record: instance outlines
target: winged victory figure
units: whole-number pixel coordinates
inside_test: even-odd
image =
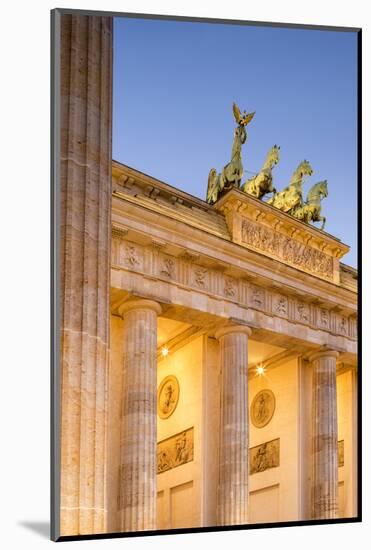
[[[238,126],[234,131],[234,139],[232,149],[231,161],[223,168],[219,175],[216,169],[212,168],[209,173],[206,201],[210,204],[214,204],[220,197],[222,193],[234,187],[239,188],[243,172],[243,168],[241,156],[241,149],[247,138],[246,125],[253,119],[255,112],[248,114],[245,110],[242,115],[236,103],[233,103],[233,113]]]
[[[242,116],[239,108],[235,102],[233,104],[233,111],[237,124],[241,126],[246,126],[253,118],[255,114],[255,111],[251,113],[247,113],[245,109]]]

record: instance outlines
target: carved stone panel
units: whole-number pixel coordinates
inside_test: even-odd
[[[226,277],[224,281],[224,295],[229,298],[237,298],[237,282],[234,278],[230,277]]]
[[[131,270],[138,271],[142,270],[143,264],[143,255],[141,247],[133,243],[121,240],[118,244],[119,244],[119,248],[118,255],[119,264],[124,266]]]
[[[161,257],[159,269],[159,275],[166,278],[170,279],[174,279],[175,278],[176,270],[176,260],[170,256],[166,255],[161,256]]]
[[[338,332],[343,335],[347,335],[348,333],[348,319],[344,316],[339,316],[338,320],[337,331]]]
[[[287,317],[288,315],[288,300],[286,296],[276,294],[273,298],[273,313],[279,316]]]
[[[158,390],[157,403],[157,408],[158,416],[162,419],[166,419],[172,415],[176,408],[178,403],[180,390],[179,385],[177,378],[173,375],[169,375],[163,379],[159,386]]]
[[[158,474],[187,463],[193,460],[194,456],[194,428],[192,427],[188,429],[162,441],[157,444],[157,472]]]
[[[329,311],[323,308],[319,308],[318,313],[319,318],[318,319],[318,323],[321,328],[328,329],[330,328],[330,318]]]
[[[300,322],[304,323],[308,323],[310,319],[310,310],[309,305],[303,302],[299,301],[297,303],[296,301],[295,315],[295,319]]]
[[[208,280],[209,277],[207,269],[203,267],[195,265],[193,269],[193,285],[196,287],[200,289],[207,290],[209,285]]]
[[[243,243],[259,251],[265,252],[275,257],[284,262],[324,278],[333,280],[334,276],[333,262],[333,258],[319,250],[267,227],[266,227],[247,219],[243,219],[241,229],[241,239]]]
[[[130,267],[134,268],[138,266],[140,262],[137,249],[133,246],[129,244],[126,248],[126,260]]]
[[[275,409],[275,397],[273,392],[269,389],[265,389],[258,392],[254,398],[251,405],[250,412],[251,420],[254,426],[258,428],[262,428],[268,424],[271,420],[273,416]]]
[[[255,474],[280,465],[280,440],[278,437],[277,439],[270,441],[254,447],[249,450],[250,475]]]
[[[264,290],[256,286],[252,285],[250,291],[250,305],[255,308],[260,309],[264,309],[265,307],[265,295]]]

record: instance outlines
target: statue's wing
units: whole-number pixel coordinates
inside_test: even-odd
[[[233,104],[233,111],[235,119],[238,125],[239,123],[240,125],[241,118],[241,114],[239,109],[235,102]]]
[[[246,115],[245,116],[243,120],[243,125],[246,126],[253,118],[255,114],[255,112],[251,112],[253,113],[249,113]]]

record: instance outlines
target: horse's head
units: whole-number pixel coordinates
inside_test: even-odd
[[[299,165],[297,170],[302,176],[309,175],[309,176],[313,174],[313,170],[310,164],[307,160],[303,160]]]
[[[328,195],[327,180],[324,180],[319,182],[314,185],[309,189],[307,198],[307,202],[310,203],[313,201],[315,202],[322,199],[327,197]]]
[[[278,146],[275,144],[270,150],[268,154],[268,159],[272,166],[278,164],[278,163],[280,159],[280,146]]]
[[[321,195],[326,198],[328,195],[328,193],[327,180],[324,180],[317,183],[317,192]]]

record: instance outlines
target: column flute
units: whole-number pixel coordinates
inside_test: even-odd
[[[215,334],[220,343],[221,379],[220,441],[219,446],[219,478],[217,504],[217,517],[218,525],[240,525],[248,523],[248,483],[249,469],[248,465],[249,449],[248,387],[248,338],[251,333],[251,329],[245,326],[231,326],[222,328]]]

